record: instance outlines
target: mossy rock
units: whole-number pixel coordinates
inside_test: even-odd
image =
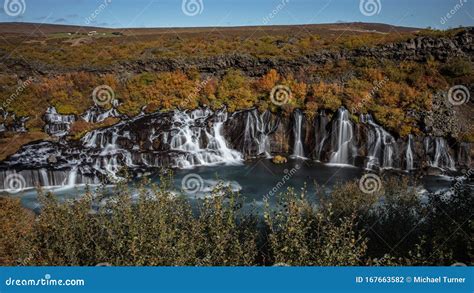
[[[275,164],[282,164],[287,163],[287,158],[286,158],[282,156],[279,155],[275,156],[272,160],[272,162]]]

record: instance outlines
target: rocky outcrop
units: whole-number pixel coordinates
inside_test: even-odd
[[[424,61],[430,58],[442,61],[456,57],[472,56],[474,52],[474,28],[467,28],[452,37],[438,37],[422,36],[413,38],[404,42],[392,43],[370,47],[364,47],[352,50],[347,49],[335,50],[319,50],[307,55],[293,58],[258,58],[247,54],[239,53],[206,57],[160,58],[147,58],[131,61],[122,61],[105,68],[82,67],[78,68],[60,68],[50,64],[46,64],[35,61],[27,62],[21,59],[6,58],[4,68],[6,72],[20,73],[19,75],[31,76],[32,73],[41,74],[57,74],[72,71],[84,71],[100,73],[116,73],[120,75],[126,75],[130,73],[155,72],[164,72],[178,70],[194,69],[204,74],[222,75],[230,68],[239,69],[251,76],[259,76],[265,74],[271,69],[275,69],[282,73],[296,73],[315,64],[323,64],[340,60],[353,60],[363,57],[370,57],[378,59],[387,59],[397,61],[407,60],[418,61]]]
[[[247,54],[237,54],[199,58],[150,59],[133,62],[123,62],[118,65],[116,71],[140,73],[144,71],[153,72],[194,69],[204,73],[222,75],[229,68],[234,68],[242,70],[250,76],[259,76],[265,74],[271,69],[275,69],[282,73],[294,73],[316,64],[323,64],[340,60],[353,60],[363,57],[371,57],[377,59],[387,59],[397,61],[407,60],[416,61],[424,61],[431,58],[442,61],[455,57],[472,56],[474,52],[474,29],[470,28],[451,38],[419,37],[403,42],[371,47],[364,47],[353,50],[343,50],[331,51],[323,50],[304,56],[291,59],[273,58],[257,58]]]
[[[0,108],[0,121],[4,121],[0,123],[0,137],[2,137],[6,132],[17,133],[22,133],[27,132],[26,123],[29,119],[29,117],[16,117],[16,115],[5,111]]]

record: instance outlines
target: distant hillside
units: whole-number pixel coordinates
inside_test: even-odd
[[[29,23],[14,22],[10,23],[0,23],[0,33],[5,34],[30,34],[37,36],[60,33],[75,32],[87,32],[91,31],[104,32],[122,31],[125,34],[148,35],[174,33],[208,33],[217,30],[221,32],[234,34],[236,33],[241,34],[247,32],[257,32],[257,34],[290,33],[294,33],[298,34],[302,31],[307,33],[316,34],[332,34],[338,31],[342,30],[348,33],[363,33],[378,32],[382,33],[401,32],[411,32],[418,31],[418,28],[394,26],[386,24],[372,23],[347,23],[325,24],[292,25],[278,26],[252,26],[230,27],[210,27],[188,28],[119,28],[115,29],[107,28],[80,26],[33,23]]]

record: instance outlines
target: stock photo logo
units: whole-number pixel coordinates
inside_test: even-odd
[[[4,5],[4,10],[6,14],[12,17],[16,17],[24,14],[26,10],[26,4],[25,0],[5,0]]]
[[[85,22],[84,20],[85,25],[89,25],[96,20],[96,19],[112,2],[112,0],[104,0],[89,16],[85,18]]]
[[[456,13],[460,11],[468,1],[469,0],[458,0],[458,4],[457,2],[446,14],[441,17],[440,22],[441,25],[444,25],[448,23],[450,19],[452,19]]]
[[[470,93],[468,88],[462,85],[456,85],[452,87],[451,87],[448,92],[448,99],[450,103],[454,106],[459,106],[467,103],[470,99],[471,98]]]
[[[4,190],[9,193],[12,194],[16,194],[22,192],[26,187],[26,183],[25,178],[21,175],[16,173],[8,175],[5,179],[4,186]]]
[[[360,12],[364,15],[367,16],[372,16],[376,15],[380,13],[382,8],[381,0],[360,0],[359,7]]]
[[[378,175],[369,173],[370,174],[365,174],[359,181],[359,189],[364,193],[368,194],[372,194],[381,190],[382,186],[382,182],[379,176]]]
[[[291,89],[287,86],[282,85],[278,85],[273,88],[271,92],[270,97],[272,103],[277,106],[281,106],[288,103],[291,99],[292,95]]]
[[[203,13],[204,9],[204,5],[203,0],[183,0],[182,3],[182,10],[185,15],[190,16],[195,16]]]
[[[189,195],[195,194],[203,191],[204,186],[204,182],[202,177],[197,174],[193,173],[187,175],[183,178],[181,183],[181,187],[184,192]]]
[[[110,86],[106,85],[100,85],[94,89],[92,95],[94,103],[99,106],[105,106],[112,103],[112,102],[115,98],[115,93],[113,89]]]

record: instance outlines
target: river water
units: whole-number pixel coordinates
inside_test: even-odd
[[[266,159],[245,162],[247,163],[240,165],[229,165],[198,167],[190,169],[173,169],[173,181],[174,191],[180,191],[192,201],[208,196],[215,187],[219,184],[229,187],[234,191],[238,191],[244,198],[246,203],[261,206],[265,198],[274,203],[278,195],[291,187],[298,193],[303,187],[309,195],[315,192],[317,185],[329,193],[335,185],[353,181],[357,182],[364,175],[364,170],[351,166],[315,163],[309,160],[291,159],[285,164],[277,165]],[[78,185],[74,187],[67,187],[47,189],[43,191],[52,193],[62,200],[73,199],[81,196],[88,190],[94,192],[98,190],[98,186]],[[422,181],[417,184],[418,189],[432,192],[451,187],[451,178],[443,176],[425,176]],[[39,210],[38,193],[36,189],[29,189],[15,194],[6,194],[13,197],[20,197],[24,206],[33,210]],[[151,182],[159,184],[159,174],[149,174]],[[113,186],[107,186],[106,189],[113,193]],[[135,188],[133,184],[129,184],[133,194]],[[390,174],[397,177],[409,175]]]

